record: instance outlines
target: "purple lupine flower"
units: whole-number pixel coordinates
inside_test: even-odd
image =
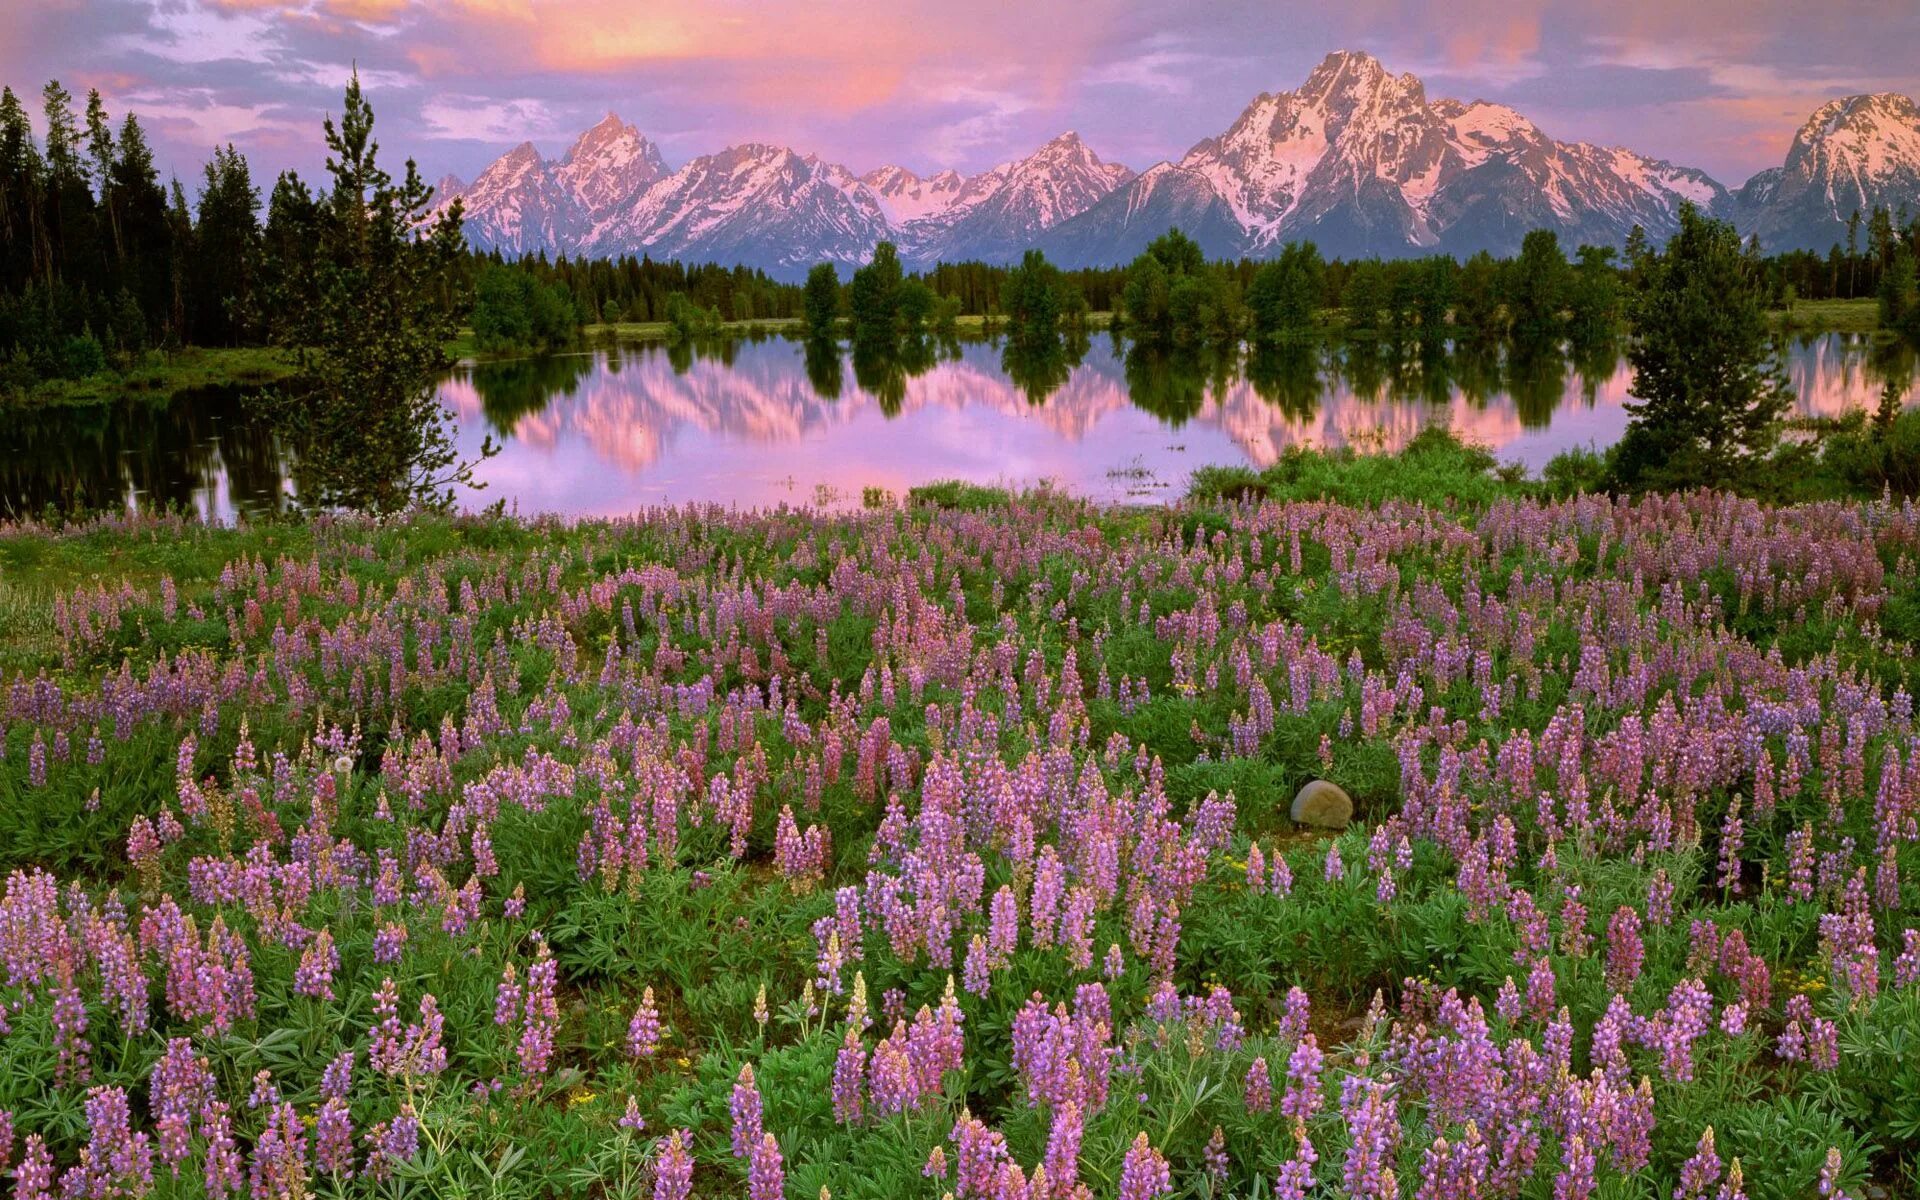
[[[314,1129],[314,1159],[316,1168],[321,1172],[343,1180],[352,1177],[354,1158],[354,1133],[351,1115],[346,1098],[339,1096],[329,1096],[323,1102],[315,1118]]]
[[[1277,1033],[1282,1040],[1296,1042],[1307,1034],[1311,1018],[1311,1003],[1308,994],[1297,985],[1289,988],[1285,1000],[1285,1006]]]
[[[1304,1125],[1296,1125],[1297,1148],[1293,1157],[1281,1164],[1276,1172],[1273,1188],[1274,1200],[1305,1200],[1315,1183],[1313,1167],[1318,1161],[1318,1154],[1306,1134]]]
[[[1707,1200],[1710,1188],[1721,1179],[1722,1163],[1716,1152],[1713,1128],[1708,1125],[1701,1136],[1695,1154],[1682,1164],[1678,1186],[1673,1193],[1673,1200]]]
[[[832,1079],[832,1100],[835,1120],[842,1124],[850,1124],[860,1120],[863,1104],[863,1090],[866,1068],[866,1054],[857,1029],[848,1025],[843,1040],[843,1045],[837,1054]]]
[[[307,1141],[304,1128],[293,1104],[277,1101],[272,1105],[266,1126],[255,1142],[249,1170],[250,1189],[257,1200],[278,1200],[282,1197],[296,1197],[305,1195],[309,1176],[307,1162]]]
[[[1243,1103],[1250,1112],[1263,1113],[1269,1110],[1272,1104],[1272,1080],[1265,1057],[1256,1057],[1246,1072],[1243,1084]]]
[[[626,1052],[630,1058],[647,1058],[656,1054],[661,1034],[661,1023],[652,987],[648,985],[643,991],[643,995],[630,1020],[626,1036]]]
[[[1323,877],[1328,883],[1344,880],[1345,870],[1340,851],[1337,841],[1329,841],[1328,848],[1323,865]]]
[[[693,1190],[693,1156],[687,1148],[693,1141],[693,1131],[685,1129],[676,1129],[666,1137],[660,1139],[660,1148],[653,1161],[653,1200],[686,1200]]]
[[[1589,1200],[1597,1187],[1596,1175],[1597,1159],[1581,1133],[1575,1132],[1569,1137],[1562,1151],[1562,1166],[1553,1179],[1553,1200]]]
[[[22,1161],[15,1172],[14,1200],[53,1200],[56,1195],[54,1166],[52,1158],[40,1134],[31,1134],[26,1138]]]
[[[1379,1080],[1353,1075],[1344,1080],[1341,1107],[1348,1131],[1348,1145],[1343,1169],[1342,1184],[1348,1194],[1359,1200],[1397,1200],[1398,1188],[1391,1165],[1397,1149],[1399,1134],[1397,1107],[1388,1086]]]
[[[1124,1157],[1117,1193],[1118,1200],[1157,1200],[1171,1192],[1171,1172],[1166,1159],[1150,1145],[1147,1134],[1143,1131],[1138,1134]]]
[[[1216,1125],[1202,1153],[1203,1167],[1216,1186],[1224,1184],[1228,1179],[1230,1168],[1230,1160],[1226,1148],[1224,1131],[1221,1126]]]
[[[1641,939],[1641,924],[1638,912],[1629,905],[1619,906],[1608,922],[1607,932],[1606,981],[1613,991],[1627,991],[1639,977],[1644,960],[1644,946]]]
[[[1073,1195],[1078,1181],[1078,1164],[1084,1127],[1079,1106],[1070,1100],[1054,1109],[1043,1162],[1048,1186],[1052,1196],[1063,1198]]]
[[[1287,1080],[1280,1107],[1283,1114],[1301,1122],[1310,1119],[1324,1104],[1320,1083],[1320,1073],[1325,1059],[1312,1033],[1307,1033],[1295,1046],[1289,1057],[1287,1072]]]
[[[777,1141],[772,1133],[763,1132],[754,1147],[750,1159],[748,1175],[748,1188],[749,1200],[783,1200],[784,1188],[784,1163]]]
[[[748,1063],[743,1065],[732,1090],[729,1107],[731,1120],[731,1147],[735,1158],[747,1158],[759,1143],[762,1131],[762,1099],[756,1083],[752,1065]]]
[[[330,930],[322,929],[304,950],[294,977],[293,987],[296,994],[326,1000],[333,1000],[332,980],[341,963]]]
[[[1837,1147],[1830,1146],[1817,1180],[1817,1191],[1819,1196],[1831,1200],[1849,1200],[1848,1194],[1838,1183],[1845,1168],[1840,1151]],[[30,1144],[35,1139],[29,1139]]]

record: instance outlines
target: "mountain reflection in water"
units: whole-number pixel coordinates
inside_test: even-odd
[[[864,486],[895,491],[942,477],[1018,485],[1049,481],[1095,499],[1163,499],[1179,493],[1193,467],[1210,463],[1271,464],[1290,447],[1397,449],[1424,428],[1441,424],[1535,470],[1564,448],[1609,445],[1626,427],[1631,370],[1617,344],[1578,352],[1321,342],[1249,352],[1153,351],[1102,335],[1035,361],[990,342],[920,343],[897,357],[871,360],[842,348],[826,353],[784,340],[728,341],[710,347],[641,345],[533,360],[464,365],[442,389],[470,447],[490,430],[506,436],[507,450],[480,473],[524,512],[614,513],[657,502],[710,501],[748,506],[788,502],[858,503]],[[1912,351],[1832,334],[1796,340],[1788,349],[1789,372],[1803,413],[1829,415],[1875,404],[1887,372],[1914,373]]]
[[[882,356],[770,338],[721,340],[710,345],[631,344],[564,355],[458,365],[440,389],[470,455],[491,432],[505,449],[479,468],[488,488],[468,499],[476,507],[502,500],[519,512],[611,515],[658,503],[858,505],[865,487],[894,492],[943,477],[1017,486],[1049,482],[1093,499],[1160,501],[1178,497],[1194,467],[1214,463],[1270,464],[1291,447],[1399,448],[1423,429],[1441,424],[1535,471],[1564,448],[1610,445],[1624,431],[1631,370],[1617,345],[1532,351],[1328,341],[1241,352],[1149,350],[1103,334],[1041,355],[1019,355],[1000,342],[915,341]],[[95,408],[10,413],[0,424],[0,513],[35,513],[47,507],[183,507],[218,516],[280,508],[291,485],[282,446],[236,392],[210,388],[161,405],[139,400]],[[1830,416],[1875,405],[1887,376],[1914,377],[1912,348],[1860,336],[1827,334],[1795,339],[1786,350],[1800,414]]]

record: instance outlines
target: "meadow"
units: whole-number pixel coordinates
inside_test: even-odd
[[[1920,507],[1892,500],[1770,507],[1726,495],[1546,498],[1523,490],[1341,460],[1238,481],[1171,509],[1127,509],[952,485],[853,515],[660,509],[615,522],[424,516],[207,526],[169,516],[0,525],[0,1146],[15,1197],[587,1196],[1027,1200],[1285,1197],[1767,1200],[1912,1194],[1920,1177],[1919,735],[1913,706],[1920,611]],[[1335,831],[1290,820],[1295,791],[1319,777],[1353,796],[1355,823]]]

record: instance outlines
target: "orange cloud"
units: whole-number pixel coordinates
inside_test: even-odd
[[[321,8],[324,12],[340,19],[371,24],[382,24],[390,22],[410,7],[410,0],[322,0]]]
[[[730,95],[761,103],[780,103],[842,113],[879,105],[899,95],[910,82],[979,77],[1017,68],[1028,73],[1031,87],[1057,88],[1083,65],[1120,0],[1096,0],[1062,9],[1003,0],[971,5],[924,0],[884,5],[856,0],[770,0],[670,6],[621,0],[451,0],[423,25],[437,26],[466,52],[445,62],[471,71],[476,53],[498,72],[542,71],[611,74],[669,63],[712,63]],[[413,53],[424,71],[441,65],[435,52]],[[1035,64],[1032,48],[1047,46],[1042,63]]]

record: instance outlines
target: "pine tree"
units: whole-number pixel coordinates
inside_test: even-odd
[[[1626,486],[1725,486],[1750,481],[1752,468],[1774,448],[1792,395],[1769,339],[1757,264],[1743,252],[1739,235],[1730,223],[1707,217],[1689,203],[1681,207],[1678,230],[1662,252],[1647,256],[1645,280],[1632,298],[1631,313],[1635,337],[1628,354],[1635,373],[1627,409],[1632,415],[1627,435],[1615,452],[1615,481]]]
[[[1285,245],[1277,258],[1264,264],[1255,272],[1246,297],[1250,314],[1252,337],[1259,342],[1298,340],[1311,334],[1322,288],[1325,265],[1312,243],[1290,242]]]
[[[473,483],[474,462],[463,459],[436,391],[456,322],[439,293],[463,253],[457,202],[420,234],[432,194],[411,159],[398,183],[378,165],[373,114],[355,74],[346,90],[341,119],[324,122],[332,189],[318,206],[313,305],[302,324],[284,324],[281,332],[298,334],[305,381],[268,401],[295,445],[300,502],[308,507],[390,512],[416,505],[451,506],[458,486]],[[483,458],[495,450],[489,438],[480,449]]]
[[[1537,343],[1557,337],[1561,323],[1561,313],[1566,301],[1569,269],[1556,234],[1550,230],[1532,230],[1524,236],[1520,255],[1508,271],[1507,307],[1510,315],[1512,336],[1517,340]]]
[[[1038,249],[1026,251],[1020,264],[1009,273],[1002,292],[1002,307],[1008,318],[1010,343],[1027,352],[1057,347],[1062,306],[1060,273]]]
[[[240,342],[254,308],[254,292],[260,251],[259,192],[252,184],[247,161],[232,145],[217,150],[206,165],[204,185],[199,201],[196,225],[197,247],[189,290],[189,333],[198,344],[225,345]]]
[[[891,345],[898,335],[897,293],[904,277],[894,244],[883,240],[876,247],[871,261],[854,273],[849,292],[854,341],[873,347]]]
[[[836,268],[828,263],[817,263],[808,273],[804,287],[804,323],[807,336],[811,339],[821,341],[833,341],[840,302],[840,284]]]

